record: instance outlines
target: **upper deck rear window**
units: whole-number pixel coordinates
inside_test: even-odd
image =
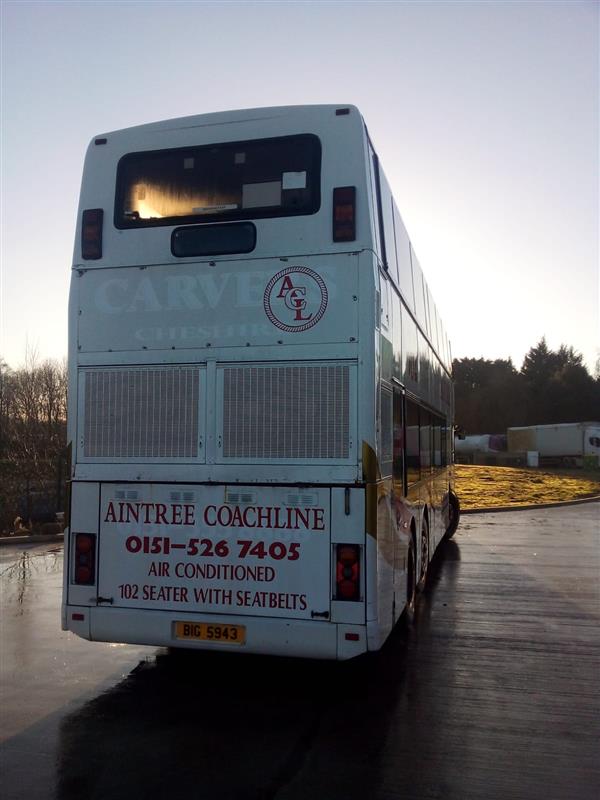
[[[320,206],[320,171],[321,151],[319,139],[310,133],[296,136],[129,154],[121,159],[118,166],[115,214],[115,225],[119,228],[127,228],[265,217],[273,217],[315,213]]]

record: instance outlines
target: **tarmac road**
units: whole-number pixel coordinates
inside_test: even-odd
[[[420,599],[416,623],[408,632],[399,628],[379,655],[341,664],[193,653],[177,657],[161,649],[88,643],[59,630],[62,547],[57,545],[7,546],[0,550],[1,601],[0,730],[2,737],[1,793],[4,800],[51,798],[62,800],[135,800],[139,798],[205,798],[209,800],[399,800],[508,800],[596,800],[600,793],[600,649],[599,534],[600,502],[573,507],[465,516],[454,540],[443,545],[432,567],[428,589]]]

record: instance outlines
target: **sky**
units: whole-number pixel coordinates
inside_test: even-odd
[[[53,1],[1,0],[1,134],[0,357],[15,368],[33,351],[40,358],[63,359],[67,352],[67,304],[77,204],[85,149],[95,134],[156,120],[237,108],[318,103],[355,104],[361,110],[450,337],[454,358],[511,358],[518,369],[526,352],[544,336],[553,350],[564,343],[581,352],[591,373],[600,354],[599,289],[599,48],[600,3],[595,0],[558,2],[425,2],[324,2],[271,2]]]

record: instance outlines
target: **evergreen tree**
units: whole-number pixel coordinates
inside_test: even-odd
[[[526,354],[520,371],[516,370],[511,360],[460,359],[453,362],[456,407],[455,418],[457,425],[469,434],[504,433],[508,427],[586,421],[600,418],[600,363],[597,368],[598,378],[592,378],[584,364],[582,355],[563,343],[555,352],[548,347],[545,336]]]
[[[524,408],[525,402],[522,377],[516,370],[511,360],[498,359],[494,361],[482,359],[466,359],[454,360],[453,366],[455,385],[456,411],[456,423],[469,434],[504,433],[507,427],[524,423]]]
[[[558,351],[552,351],[548,347],[544,336],[538,344],[530,349],[526,355],[521,370],[526,386],[526,424],[554,424],[590,420],[598,417],[600,413],[600,384],[592,378],[583,363],[583,356],[576,352],[573,347],[561,344]]]

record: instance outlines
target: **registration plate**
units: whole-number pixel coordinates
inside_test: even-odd
[[[175,638],[182,640],[190,640],[216,642],[224,644],[236,644],[240,645],[245,643],[245,636],[246,630],[244,626],[209,623],[189,622],[175,622]]]

